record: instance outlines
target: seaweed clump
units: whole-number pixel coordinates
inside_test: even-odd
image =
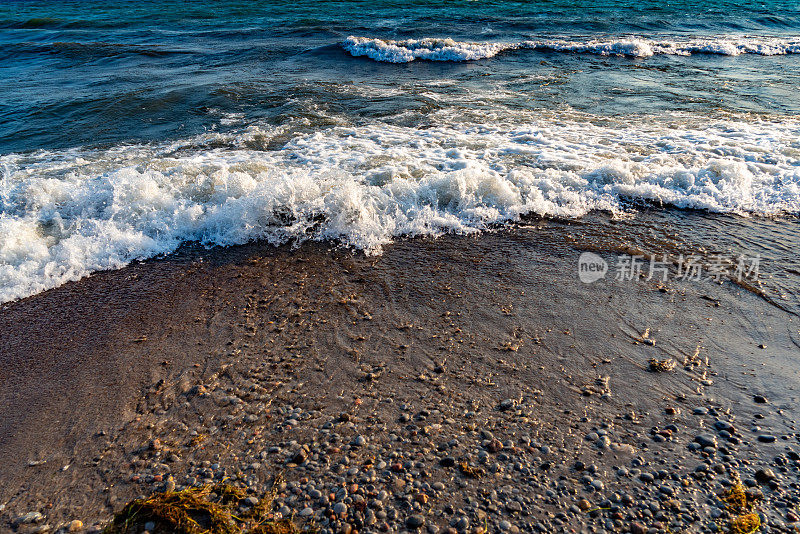
[[[243,489],[227,484],[217,484],[155,494],[146,498],[133,500],[117,513],[109,525],[104,529],[103,534],[138,534],[145,530],[145,525],[151,522],[150,534],[299,534],[313,530],[308,528],[302,529],[290,519],[274,519],[271,513],[274,491],[257,501],[251,500]]]
[[[761,520],[758,514],[753,511],[754,499],[746,491],[743,485],[737,481],[734,485],[723,493],[721,499],[725,504],[728,510],[733,516],[729,523],[729,530],[730,534],[753,534],[761,528]]]
[[[459,464],[459,469],[463,475],[469,478],[473,478],[477,479],[482,477],[485,474],[482,468],[471,466],[468,462],[464,461]]]

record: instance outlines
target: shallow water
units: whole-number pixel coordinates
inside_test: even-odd
[[[214,2],[61,2],[11,1],[0,6],[0,247],[0,303],[23,297],[97,271],[170,252],[187,241],[226,245],[254,240],[333,239],[376,254],[396,236],[476,231],[530,214],[573,218],[604,209],[626,218],[642,203],[729,214],[788,217],[776,243],[751,234],[746,219],[726,218],[724,234],[741,253],[756,246],[791,251],[797,244],[794,219],[800,210],[800,101],[800,9],[795,2],[467,2],[444,5],[432,2]]]

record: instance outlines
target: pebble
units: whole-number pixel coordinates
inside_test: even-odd
[[[709,447],[713,448],[717,448],[717,441],[716,437],[708,434],[701,434],[696,436],[694,441],[700,445],[703,448]]]
[[[78,532],[82,530],[83,530],[83,525],[82,521],[76,519],[71,521],[67,524],[67,531],[70,532]]]
[[[776,437],[772,435],[766,434],[762,434],[757,436],[757,440],[760,442],[765,443],[772,443],[776,441]]]
[[[776,477],[775,473],[771,469],[767,468],[768,469],[762,469],[757,471],[754,476],[756,480],[762,483],[765,483],[775,479]]]
[[[413,529],[418,529],[425,525],[425,518],[421,515],[416,514],[408,517],[405,523],[408,528]]]
[[[514,400],[510,399],[505,399],[499,404],[498,408],[502,411],[506,411],[511,409],[515,407],[516,404]]]
[[[25,524],[38,523],[44,519],[44,515],[37,511],[33,511],[26,514],[17,518],[16,523],[19,524]]]
[[[754,395],[753,399],[755,403],[763,404],[768,403],[768,399],[765,397],[761,395]]]

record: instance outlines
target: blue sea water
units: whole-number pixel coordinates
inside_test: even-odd
[[[23,297],[99,270],[170,252],[186,241],[226,245],[254,240],[333,239],[374,253],[396,236],[475,231],[529,214],[578,217],[592,210],[625,211],[625,199],[635,198],[680,207],[749,215],[797,215],[800,206],[800,4],[794,0],[744,1],[406,1],[138,0],[6,0],[0,10],[0,302]]]
[[[699,54],[638,59],[629,57],[520,50],[475,63],[383,65],[350,56],[340,45],[350,36],[392,40],[447,38],[465,42],[496,43],[543,39],[589,42],[594,39],[613,42],[633,38],[654,40],[759,43],[776,39],[793,52],[800,52],[800,4],[792,0],[675,2],[655,1],[392,1],[183,1],[9,0],[0,6],[0,153],[124,141],[175,138],[222,127],[220,114],[241,112],[250,120],[265,120],[275,123],[302,116],[317,118],[310,108],[316,106],[355,120],[386,117],[407,109],[424,109],[433,104],[416,90],[388,102],[368,93],[343,95],[340,86],[361,85],[389,88],[445,78],[456,82],[460,89],[433,91],[447,102],[469,91],[496,86],[517,93],[515,105],[528,109],[568,107],[602,114],[667,110],[721,110],[794,114],[800,111],[800,56],[779,56]]]

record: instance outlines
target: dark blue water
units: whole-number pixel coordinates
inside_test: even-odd
[[[29,1],[9,0],[0,4],[0,153],[186,136],[220,127],[220,113],[242,113],[250,120],[277,123],[301,116],[322,120],[311,108],[350,118],[391,116],[404,109],[424,109],[431,104],[413,92],[388,102],[368,96],[343,98],[336,88],[343,83],[385,86],[444,77],[458,81],[460,91],[498,84],[520,94],[514,105],[526,108],[565,106],[599,113],[621,113],[646,109],[687,110],[708,108],[793,114],[799,111],[800,56],[706,55],[655,57],[646,60],[541,51],[513,52],[473,63],[384,65],[362,58],[353,58],[338,45],[350,36],[391,39],[450,37],[459,41],[498,42],[545,38],[566,38],[585,41],[595,38],[704,39],[739,38],[746,41],[773,37],[797,42],[800,31],[800,3],[788,0],[760,2],[550,1],[539,2],[327,1],[138,1],[116,0]],[[554,78],[555,82],[542,87],[537,76]],[[453,88],[441,92],[446,101],[453,98]]]

